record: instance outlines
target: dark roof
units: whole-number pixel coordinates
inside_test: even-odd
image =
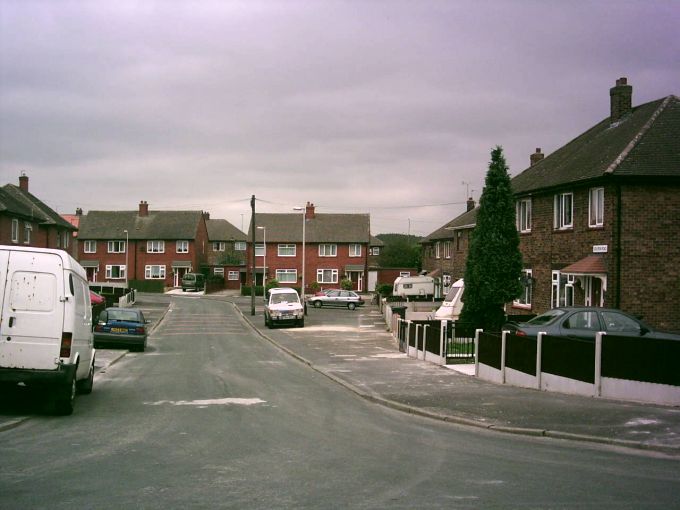
[[[80,240],[117,239],[125,239],[126,235],[123,230],[128,230],[129,239],[140,240],[188,240],[195,239],[202,215],[202,211],[149,211],[148,216],[139,216],[138,211],[91,211],[81,217],[79,235]]]
[[[63,218],[57,213],[33,195],[12,184],[8,184],[0,188],[0,212],[2,212],[10,214],[45,225],[52,225],[72,231],[77,230],[74,226]]]
[[[210,241],[246,241],[247,237],[245,233],[240,230],[226,220],[222,219],[210,219],[206,221],[208,233],[208,237]]]
[[[607,175],[653,177],[673,176],[680,177],[680,99],[674,95],[634,107],[632,112],[614,124],[607,118],[545,158],[527,169],[512,179],[513,191],[518,194],[601,178]]]
[[[306,220],[305,229],[305,243],[370,243],[370,216],[366,214],[336,214],[318,213],[312,218]],[[302,214],[287,214],[255,213],[255,224],[266,228],[266,242],[289,242],[293,243],[302,242]],[[260,228],[256,230],[256,240],[260,243],[263,239],[263,232]],[[251,232],[249,228],[248,239],[251,239]]]
[[[376,237],[371,235],[370,238],[370,246],[373,247],[380,247],[385,246],[385,243],[380,239]]]
[[[429,242],[445,239],[450,239],[454,238],[454,231],[473,227],[476,225],[477,213],[479,209],[478,206],[473,209],[462,214],[450,221],[421,240],[421,244],[425,244]]]

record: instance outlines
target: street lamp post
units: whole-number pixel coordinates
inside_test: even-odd
[[[263,244],[264,248],[263,261],[263,292],[266,300],[266,274],[267,270],[266,263],[266,249],[267,251],[266,242],[266,227],[262,226],[257,226],[257,229],[263,230]]]
[[[307,310],[305,298],[305,257],[306,253],[305,246],[306,212],[306,207],[293,207],[294,210],[302,212],[302,290],[301,294],[302,294],[303,307],[306,315]]]
[[[129,278],[128,274],[129,268],[129,233],[127,229],[126,228],[123,232],[125,233],[126,237],[126,244],[125,261],[126,259],[125,270],[126,277],[125,281],[126,285],[125,285],[127,290],[129,287]]]

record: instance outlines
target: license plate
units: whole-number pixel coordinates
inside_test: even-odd
[[[128,329],[126,328],[112,327],[111,330],[112,333],[127,333],[128,331]]]

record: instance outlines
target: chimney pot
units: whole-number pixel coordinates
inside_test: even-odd
[[[29,180],[28,176],[24,173],[22,173],[19,178],[19,186],[22,191],[27,192],[29,191]]]
[[[141,217],[147,217],[148,215],[148,203],[145,201],[140,201],[139,207],[139,211],[138,215]]]
[[[76,214],[77,216],[81,216],[83,213],[83,212],[82,208],[77,208],[76,210]]]
[[[530,165],[532,166],[544,159],[544,155],[541,150],[541,148],[536,148],[536,152],[530,155]]]
[[[612,123],[616,122],[632,111],[632,86],[627,84],[627,77],[622,77],[616,80],[616,86],[610,89],[610,119]]]

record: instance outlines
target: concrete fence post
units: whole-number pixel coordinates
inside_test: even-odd
[[[606,335],[606,332],[598,332],[596,335],[595,344],[594,377],[594,396],[599,397],[601,396],[601,372],[602,350],[602,344],[603,336]]]
[[[480,335],[483,331],[483,329],[476,329],[475,332],[475,342],[474,340],[475,346],[475,376],[478,377],[479,375],[479,337]]]
[[[448,323],[445,319],[441,321],[440,336],[440,357],[442,361],[441,365],[446,365],[446,354],[444,346],[447,331]]]
[[[507,334],[510,332],[506,330],[502,331],[501,346],[501,383],[504,384],[506,383],[506,352]]]
[[[426,352],[427,332],[427,328],[429,328],[429,325],[424,325],[423,328],[423,360],[426,360]]]
[[[539,391],[541,389],[542,379],[542,346],[543,338],[546,333],[544,332],[539,332],[537,338],[536,364],[536,387]]]

